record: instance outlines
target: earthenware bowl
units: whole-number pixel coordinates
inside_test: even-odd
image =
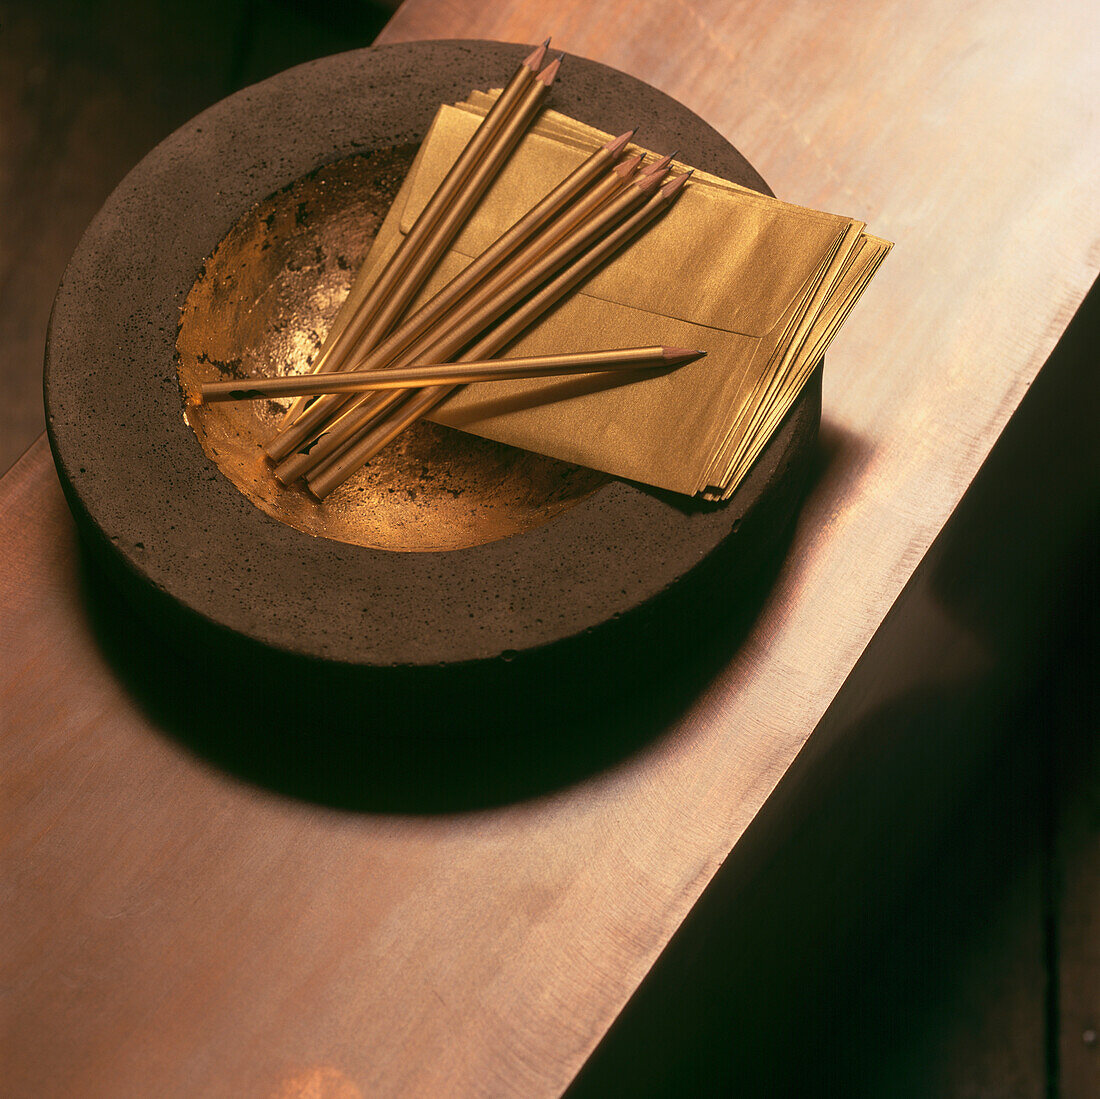
[[[436,427],[423,426],[351,485],[341,506],[324,515],[304,497],[273,493],[256,461],[248,416],[263,421],[264,409],[197,425],[185,421],[179,373],[228,377],[267,355],[305,362],[312,355],[439,105],[506,81],[526,47],[486,42],[419,42],[350,52],[297,67],[223,100],[164,140],[119,184],[82,239],[58,291],[48,337],[45,384],[49,436],[62,484],[83,533],[124,588],[152,614],[300,657],[360,667],[417,667],[501,660],[563,644],[630,615],[681,586],[715,551],[754,523],[779,530],[795,510],[819,418],[820,374],[815,377],[730,503],[712,508]],[[643,143],[751,188],[768,189],[740,154],[690,111],[642,82],[593,62],[568,56],[552,96],[553,107],[615,134],[638,123]]]

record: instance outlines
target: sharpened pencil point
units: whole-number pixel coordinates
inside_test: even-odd
[[[678,365],[685,364],[706,356],[707,352],[689,348],[681,347],[674,347],[664,346],[662,350],[663,357],[670,362],[674,362]]]
[[[625,132],[609,142],[605,144],[604,148],[613,155],[617,155],[622,151],[633,136],[636,131],[636,129]]]
[[[612,172],[619,175],[624,179],[628,178],[637,170],[643,159],[641,154],[635,154],[622,161],[613,168]]]
[[[654,174],[662,171],[668,168],[675,153],[673,153],[662,157],[644,170],[644,174]]]
[[[548,64],[538,75],[535,79],[548,87],[552,84],[557,74],[561,64],[562,55]]]
[[[662,156],[659,161],[655,161],[646,168],[642,170],[648,176],[658,172],[664,172],[672,162],[672,157],[677,154],[670,152],[668,156]]]
[[[676,176],[663,185],[660,192],[666,197],[673,197],[681,190],[695,170],[693,169]]]
[[[525,58],[522,64],[533,72],[537,72],[542,65],[546,54],[550,40],[548,37],[545,42],[540,45]]]
[[[657,170],[644,171],[634,180],[634,184],[641,190],[646,193],[654,191],[661,186],[668,172],[668,168],[667,167]]]

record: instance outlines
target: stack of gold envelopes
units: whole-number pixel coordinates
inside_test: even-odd
[[[438,422],[505,443],[676,492],[718,500],[729,498],[785,415],[891,245],[864,232],[864,223],[778,201],[697,170],[676,206],[508,347],[509,357],[646,345],[699,348],[708,356],[675,370],[641,378],[603,375],[506,381],[460,388],[429,415]],[[611,136],[554,111],[546,111],[523,138],[413,305],[426,301]],[[442,107],[332,329],[356,308],[491,106],[494,93],[473,93],[467,102]]]

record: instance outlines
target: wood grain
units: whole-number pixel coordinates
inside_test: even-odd
[[[560,5],[406,2],[382,39],[477,36],[532,41],[553,30],[558,45],[639,75],[681,99],[737,143],[781,197],[863,218],[898,247],[831,353],[825,396],[826,461],[786,565],[747,644],[656,742],[614,768],[540,800],[450,817],[353,814],[307,805],[239,782],[157,731],[161,724],[118,679],[96,633],[67,514],[41,442],[0,485],[5,570],[0,578],[5,866],[12,917],[5,943],[6,1043],[5,1091],[14,1095],[339,1096],[386,1094],[557,1094],[568,1084],[815,728],[1042,365],[1094,277],[1098,252],[1097,12],[1081,2],[1042,12],[1027,3],[840,5],[566,3]]]

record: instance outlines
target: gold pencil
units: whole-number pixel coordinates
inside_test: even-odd
[[[536,80],[547,50],[549,38],[523,60],[395,252],[386,263],[366,297],[343,329],[312,365],[313,372],[324,372],[335,368],[358,342],[390,297],[419,253],[430,241],[440,221],[461,195],[471,174],[497,141],[503,128]],[[298,408],[292,405],[286,412],[284,423],[293,417]],[[536,98],[541,102],[548,86],[544,83]]]
[[[333,392],[423,387],[503,380],[563,376],[576,374],[674,367],[703,356],[704,352],[658,345],[632,348],[614,349],[441,364],[422,364],[385,371],[343,372],[337,374],[255,378],[202,384],[198,395],[200,403],[266,399]]]
[[[558,72],[561,63],[558,57],[539,73],[522,96],[518,105],[503,123],[490,148],[469,175],[459,195],[438,222],[430,238],[415,255],[402,277],[363,334],[360,341],[362,349],[370,349],[385,335],[406,309],[502,167],[538,112]]]

